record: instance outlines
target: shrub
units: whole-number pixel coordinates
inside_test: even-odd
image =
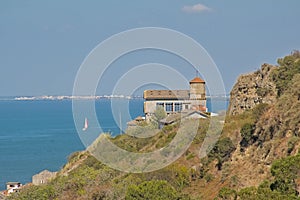
[[[247,187],[249,188],[244,188],[239,191],[238,194],[239,198],[244,200],[246,199],[251,200],[255,200],[257,199],[256,194],[257,196],[257,188],[253,187]]]
[[[223,187],[225,188],[221,188],[221,191],[220,189],[218,197],[225,200],[236,200],[237,198],[237,192],[234,190],[229,188]]]
[[[230,157],[232,152],[236,149],[233,143],[229,137],[227,137],[219,140],[215,145],[211,151],[208,155],[209,158],[212,159],[218,159],[218,163],[217,165],[219,170],[221,169],[223,162],[227,161]]]
[[[253,134],[255,130],[255,125],[253,124],[247,123],[242,126],[244,127],[242,127],[240,132],[241,132],[242,139],[240,143],[241,147],[246,147],[250,144],[254,143],[257,139],[257,137],[253,135]]]
[[[299,52],[300,51],[295,51],[290,55],[283,58],[279,59],[278,60],[279,67],[275,70],[272,71],[272,78],[276,85],[277,93],[278,97],[282,95],[289,86],[295,74],[300,73],[300,64],[299,57],[300,59]]]
[[[176,200],[177,199],[181,199],[180,195],[179,195],[173,187],[166,182],[168,181],[160,181],[155,180],[151,181],[147,181],[142,183],[138,185],[130,185],[127,190],[126,193],[125,199],[128,200],[137,200],[152,199],[159,200],[172,199]]]
[[[29,200],[27,199],[42,200],[55,199],[56,195],[57,196],[56,192],[52,186],[48,185],[44,185],[42,186],[33,186],[26,188],[23,189],[21,193],[16,193],[9,197],[10,200],[16,199],[21,200]]]
[[[271,189],[274,190],[278,191],[282,194],[293,195],[297,195],[298,193],[296,189],[295,180],[297,177],[300,171],[300,154],[299,154],[295,156],[289,156],[285,158],[274,161],[271,168],[271,172],[274,177],[275,177],[275,181],[271,184]]]

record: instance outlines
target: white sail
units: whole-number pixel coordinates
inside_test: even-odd
[[[84,126],[82,130],[85,131],[87,130],[88,126],[88,121],[86,117],[85,119]]]

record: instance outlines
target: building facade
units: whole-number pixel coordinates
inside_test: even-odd
[[[51,172],[47,170],[45,170],[41,172],[40,173],[33,176],[32,179],[32,183],[35,185],[40,185],[48,183],[50,180],[56,176],[56,172]]]
[[[144,111],[146,118],[151,117],[158,107],[164,108],[165,112],[168,114],[185,111],[192,110],[196,110],[204,112],[207,111],[206,104],[206,98],[205,81],[198,77],[197,77],[189,82],[190,86],[189,90],[144,90],[144,97],[145,100],[144,105]]]
[[[6,185],[6,194],[7,196],[11,194],[12,193],[19,192],[22,186],[23,185],[19,182],[7,182]]]

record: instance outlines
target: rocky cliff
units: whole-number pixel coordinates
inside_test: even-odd
[[[255,72],[243,75],[239,77],[230,94],[230,103],[228,111],[229,115],[235,115],[240,114],[246,110],[254,108],[258,104],[262,103],[266,103],[271,104],[276,100],[276,84],[272,81],[271,72],[277,67],[267,64],[262,64],[261,69]]]

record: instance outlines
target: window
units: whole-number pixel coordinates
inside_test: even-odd
[[[164,107],[164,103],[156,103],[156,108],[157,108],[161,107],[159,106]]]
[[[182,103],[175,103],[175,112],[183,111],[182,110]]]
[[[168,112],[172,112],[173,110],[173,103],[166,103],[166,111]]]
[[[185,105],[185,108],[186,110],[190,108],[189,107],[188,105]]]

